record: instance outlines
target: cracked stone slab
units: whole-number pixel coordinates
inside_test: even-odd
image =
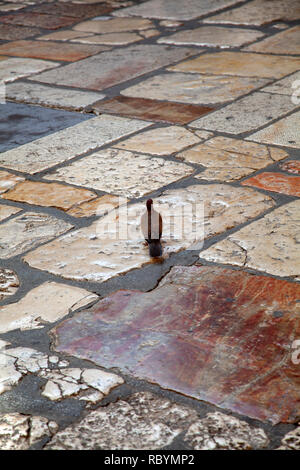
[[[293,277],[300,276],[300,259],[298,246],[299,242],[299,219],[300,201],[297,200],[275,209],[261,219],[252,223],[205,250],[200,253],[200,257],[209,261],[221,263],[238,265],[266,272],[270,274],[282,277],[293,276]]]
[[[5,299],[11,295],[14,295],[18,289],[19,285],[19,280],[17,274],[13,271],[9,269],[4,268],[0,268],[0,301],[4,299]]]
[[[10,82],[18,79],[19,78],[27,77],[33,74],[57,67],[60,63],[43,60],[24,58],[11,58],[7,57],[5,61],[0,60],[0,82]]]
[[[70,183],[112,193],[116,195],[132,198],[142,196],[161,187],[191,175],[195,171],[191,167],[182,163],[170,161],[160,158],[152,158],[151,155],[140,155],[133,152],[111,148],[106,150],[99,151],[51,173],[45,174],[44,178]]]
[[[205,418],[195,422],[188,429],[184,437],[184,442],[196,450],[243,450],[260,449],[266,447],[269,442],[268,438],[262,428],[251,428],[248,423],[233,416],[223,414],[219,412],[208,413]]]
[[[65,320],[52,331],[55,339],[54,348],[58,352],[86,359],[107,368],[114,367],[141,380],[147,380],[160,386],[252,418],[270,421],[274,424],[281,422],[293,422],[299,418],[299,366],[293,363],[291,356],[291,346],[295,337],[299,337],[299,302],[300,286],[296,283],[248,273],[241,271],[209,266],[176,266],[166,275],[155,289],[147,293],[131,290],[120,290],[101,300],[92,307]]]
[[[300,19],[300,6],[298,0],[289,0],[289,2],[282,0],[272,0],[272,4],[267,0],[255,0],[246,4],[222,13],[210,17],[203,20],[204,23],[218,23],[231,24],[254,25],[259,26],[281,20],[282,21],[292,21]]]
[[[248,140],[264,143],[267,143],[277,145],[282,145],[288,147],[296,148],[300,148],[300,137],[299,133],[300,119],[300,112],[297,112],[286,117],[255,133],[250,135],[247,139]]]
[[[72,232],[26,255],[24,259],[30,266],[50,272],[69,279],[85,280],[97,282],[102,282],[121,274],[142,266],[150,262],[148,248],[143,245],[144,239],[140,231],[140,217],[145,210],[145,203],[137,203],[128,206],[124,206],[117,210],[113,210],[106,216],[87,227]],[[193,185],[183,189],[169,190],[163,192],[161,196],[154,200],[155,207],[162,215],[164,221],[163,238],[165,240],[164,251],[165,256],[186,248],[197,249],[198,243],[202,244],[203,239],[215,235],[257,216],[274,205],[273,199],[250,188],[239,188],[220,184]],[[197,216],[193,215],[192,211],[184,210],[185,206],[194,207]]]
[[[2,221],[11,216],[21,211],[22,209],[13,206],[1,204],[0,207],[0,221]]]
[[[224,48],[237,47],[251,43],[265,35],[259,31],[236,28],[229,28],[217,26],[201,26],[201,27],[190,30],[181,31],[166,37],[161,38],[156,42],[161,43],[183,45],[193,45]]]
[[[209,114],[189,124],[192,127],[200,128],[233,134],[238,134],[255,130],[257,128],[267,124],[292,110],[296,107],[288,96],[256,92]],[[262,139],[255,138],[268,134],[267,128],[254,134],[252,134],[250,140],[258,141],[264,143],[276,144],[275,139]],[[296,132],[293,127],[291,133]],[[278,126],[277,122],[274,126]],[[282,142],[280,145],[284,145]]]
[[[45,437],[50,437],[54,435],[58,428],[58,425],[53,421],[41,416],[33,416],[20,413],[8,413],[0,415],[0,444],[1,450],[9,450],[14,451],[19,450],[28,450],[30,446],[31,446],[40,440]]]
[[[268,53],[285,54],[299,54],[300,46],[300,26],[295,26],[295,27],[282,31],[261,41],[251,45],[245,48],[245,50]]]
[[[20,328],[21,330],[28,329],[42,328],[45,324],[55,322],[67,315],[67,314],[96,300],[98,296],[84,289],[53,282],[46,282],[28,292],[24,297],[17,302],[0,307],[0,316],[1,320],[0,331],[2,333]]]
[[[40,244],[50,240],[55,237],[64,233],[73,227],[72,225],[54,217],[46,214],[30,212],[25,212],[25,213],[17,216],[7,221],[3,222],[0,226],[0,237],[1,241],[0,252],[0,259],[6,259],[18,255],[21,253],[34,248]]]
[[[187,0],[183,3],[179,0],[151,0],[141,4],[118,10],[113,13],[114,16],[126,16],[139,16],[149,18],[153,18],[171,20],[179,20],[181,21],[193,19],[235,4],[238,0],[212,0],[208,2],[204,0]]]
[[[106,96],[100,93],[86,92],[78,90],[61,89],[57,87],[53,88],[35,83],[23,82],[16,82],[6,86],[6,97],[18,101],[31,104],[37,104],[52,107],[75,110],[81,110],[99,100],[103,99]]]
[[[9,190],[11,189],[17,184],[22,181],[24,181],[24,178],[20,176],[4,171],[0,171],[0,194],[4,193]]]
[[[194,50],[189,48],[181,48],[159,45],[146,44],[144,45],[133,45],[128,47],[100,53],[78,62],[61,67],[53,73],[49,72],[36,75],[34,79],[40,82],[52,84],[96,90],[102,90],[152,71],[187,57],[194,53]]]
[[[220,51],[220,52],[207,53],[191,59],[186,60],[168,68],[168,70],[189,73],[197,73],[223,75],[251,77],[272,78],[280,78],[299,69],[300,63],[300,59],[295,57],[288,57],[283,55],[279,56],[275,56],[270,54],[259,54],[247,52]]]
[[[249,145],[250,142],[224,137],[216,137],[206,141],[206,142],[195,146],[176,155],[177,159],[192,163],[197,163],[207,168],[194,177],[198,179],[210,180],[231,181],[239,179],[271,164],[277,161],[288,157],[288,154],[283,150],[262,145]]]
[[[297,176],[283,175],[282,173],[270,172],[263,172],[242,182],[242,185],[255,187],[263,189],[267,191],[272,191],[287,195],[300,197],[300,178]]]
[[[92,449],[97,450],[116,450],[131,449],[138,450],[159,449],[168,445],[182,432],[188,427],[188,423],[197,419],[197,413],[186,406],[177,404],[166,399],[158,397],[148,392],[139,392],[132,395],[126,400],[120,400],[105,407],[89,412],[78,424],[74,423],[63,430],[58,432],[45,447],[45,449],[60,450],[69,450],[73,449],[82,450]]]
[[[190,73],[172,73],[163,73],[145,80],[122,91],[121,94],[125,96],[163,100],[167,100],[190,104],[213,104],[220,103],[234,99],[250,92],[267,83],[267,80],[248,77],[232,77],[221,75],[205,75]]]
[[[97,198],[96,193],[88,190],[64,185],[57,183],[46,183],[34,181],[25,181],[20,183],[14,188],[5,193],[2,197],[4,199],[47,207],[55,207],[66,211],[75,205],[89,201]],[[2,204],[0,207],[0,217],[1,215],[1,210]]]
[[[142,121],[106,115],[101,116],[89,119],[67,128],[23,145],[11,150],[4,152],[0,155],[0,165],[9,168],[34,174],[79,155],[89,151],[149,126],[151,123]]]
[[[163,102],[146,98],[134,98],[123,96],[118,96],[109,100],[101,101],[93,104],[92,108],[95,113],[105,113],[120,114],[129,117],[142,119],[161,122],[166,122],[172,124],[185,124],[213,110],[213,108],[211,107],[177,103],[173,102]]]

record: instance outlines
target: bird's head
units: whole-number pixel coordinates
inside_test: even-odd
[[[152,199],[148,199],[146,203],[147,209],[150,210],[151,210],[151,207],[153,203],[153,200]]]

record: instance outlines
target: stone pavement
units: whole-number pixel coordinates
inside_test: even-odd
[[[0,449],[300,449],[300,102],[300,5],[298,0],[104,0],[13,0],[0,2],[0,398]],[[163,260],[150,260],[138,223],[149,196],[164,217]]]

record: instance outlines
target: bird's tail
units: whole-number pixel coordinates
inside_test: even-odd
[[[162,254],[162,247],[160,241],[161,240],[152,240],[149,244],[149,251],[150,257],[160,257]]]

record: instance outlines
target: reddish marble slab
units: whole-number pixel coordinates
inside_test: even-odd
[[[0,22],[0,39],[3,40],[18,40],[23,39],[37,35],[41,33],[41,31],[40,30],[36,28],[26,27],[17,26],[8,24],[1,24]]]
[[[154,121],[178,124],[185,124],[213,110],[215,108],[204,106],[192,105],[170,102],[161,102],[156,100],[139,98],[132,98],[123,96],[119,96],[112,99],[104,101],[100,101],[92,105],[92,109],[100,112],[116,114],[129,117]]]
[[[296,160],[290,160],[286,162],[281,164],[280,163],[280,168],[284,171],[288,172],[289,173],[300,175],[300,161]]]
[[[46,3],[36,6],[32,11],[35,13],[40,13],[52,15],[79,18],[87,18],[105,15],[113,11],[112,7],[102,3],[89,5],[89,4],[62,3],[61,3]]]
[[[23,13],[20,12],[16,14],[4,15],[0,17],[0,22],[6,24],[11,24],[25,26],[34,26],[50,30],[54,30],[60,28],[70,26],[79,20],[76,19],[69,16],[58,16],[36,13],[31,12]]]
[[[240,183],[245,186],[250,186],[259,188],[264,189],[268,191],[272,191],[289,195],[296,196],[300,197],[300,180],[299,176],[295,176],[285,175],[281,173],[269,172],[263,172],[256,176],[250,178]]]
[[[300,285],[271,277],[254,275],[245,272],[214,267],[195,266],[189,267],[178,266],[173,268],[154,290],[146,293],[130,290],[120,290],[103,299],[90,309],[82,311],[58,325],[53,331],[57,351],[90,360],[101,366],[109,368],[116,367],[127,374],[156,383],[163,387],[257,419],[278,422],[294,422],[300,413],[300,366],[292,363],[291,349],[294,338],[300,338],[299,311]]]
[[[0,54],[5,55],[21,57],[36,58],[42,59],[59,60],[69,62],[74,62],[79,60],[109,49],[105,46],[101,46],[82,44],[59,43],[52,41],[38,41],[22,40],[20,41],[16,41],[0,45]]]

